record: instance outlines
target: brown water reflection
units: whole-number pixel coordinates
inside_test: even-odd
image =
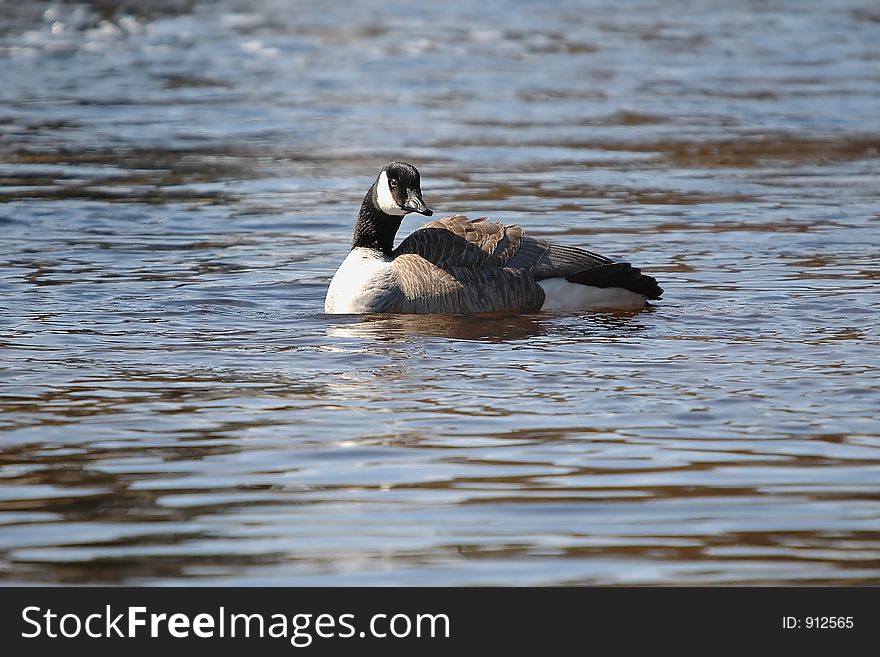
[[[0,582],[147,584],[861,584],[880,584],[880,399],[877,315],[880,113],[876,47],[880,28],[870,3],[768,2],[760,6],[647,3],[638,10],[598,0],[555,6],[492,1],[477,6],[421,5],[402,13],[361,0],[342,14],[323,3],[215,2],[17,3],[0,18],[0,228]],[[327,281],[345,254],[357,205],[379,166],[392,159],[409,159],[421,168],[426,199],[438,212],[497,218],[634,263],[661,279],[666,298],[643,312],[461,317],[328,316],[321,313]]]
[[[522,340],[541,335],[547,322],[543,315],[501,315],[453,316],[379,315],[353,318],[351,322],[338,324],[339,319],[328,315],[328,337],[359,338],[383,341],[406,341],[413,338],[432,337],[460,340],[499,342]]]

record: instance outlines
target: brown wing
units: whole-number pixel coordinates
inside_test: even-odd
[[[519,226],[507,226],[478,219],[473,222],[460,214],[430,222],[407,237],[393,253],[401,297],[394,302],[396,312],[422,312],[467,313],[507,311],[537,311],[543,303],[544,292],[527,269],[505,265],[521,247],[524,233]]]
[[[480,218],[473,220],[461,215],[455,215],[429,222],[403,240],[394,253],[400,255],[410,253],[417,254],[439,266],[470,266],[505,267],[528,270],[538,280],[553,277],[565,277],[588,268],[610,264],[614,261],[600,255],[581,249],[528,236],[519,225],[505,225]]]
[[[473,221],[462,215],[453,215],[428,223],[404,239],[394,252],[395,259],[406,256],[397,266],[401,276],[411,279],[403,288],[408,299],[420,299],[420,304],[440,303],[440,298],[450,305],[465,308],[453,312],[483,312],[493,310],[538,310],[543,302],[544,292],[536,282],[548,278],[561,277],[573,282],[600,287],[621,287],[654,299],[663,293],[654,279],[625,263],[617,263],[601,255],[582,249],[528,236],[519,225],[505,225],[480,218]],[[407,312],[447,312],[427,310],[413,310]],[[425,301],[438,296],[436,301]]]
[[[462,314],[496,312],[530,312],[539,310],[544,302],[544,291],[527,271],[502,267],[477,267],[437,265],[416,254],[404,254],[394,260],[399,292],[392,312]]]
[[[518,226],[505,226],[499,223],[486,222],[484,218],[471,220],[461,215],[454,215],[430,222],[414,232],[402,241],[395,251],[395,255],[416,254],[439,266],[485,266],[496,267],[503,266],[506,262],[521,246],[524,231]]]

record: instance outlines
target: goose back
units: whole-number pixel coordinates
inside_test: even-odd
[[[454,215],[427,223],[403,240],[394,252],[395,256],[410,253],[417,254],[438,265],[449,263],[464,266],[510,267],[529,271],[536,280],[555,277],[566,277],[589,268],[614,263],[611,259],[582,249],[528,236],[521,226],[487,221],[485,217],[471,220],[462,215]]]
[[[569,282],[603,288],[618,287],[652,298],[658,298],[661,291],[655,280],[626,263],[616,263],[608,258],[586,250],[528,236],[520,226],[487,221],[485,217],[471,220],[461,214],[433,220],[405,238],[393,253],[396,272],[403,299],[398,301],[408,309],[402,312],[447,312],[530,311],[540,309],[544,299],[544,291],[537,281],[561,277]],[[441,306],[449,309],[431,310]]]

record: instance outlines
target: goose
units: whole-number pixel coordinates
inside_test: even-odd
[[[393,162],[384,166],[364,197],[355,226],[350,251],[333,276],[325,298],[326,314],[409,313],[461,315],[494,312],[534,312],[547,310],[630,309],[646,307],[648,300],[659,299],[663,291],[654,278],[625,262],[618,262],[589,251],[528,235],[519,225],[506,225],[481,218],[472,220],[457,214],[429,222],[392,247],[403,218],[411,212],[431,217],[434,213],[423,201],[419,171],[407,162]]]

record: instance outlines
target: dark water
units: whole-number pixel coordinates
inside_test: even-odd
[[[348,6],[278,0],[55,3],[0,1],[0,578],[5,583],[460,584],[718,584],[839,583],[880,584],[880,297],[880,12],[875,2],[566,2],[403,3],[367,0]],[[426,201],[441,213],[487,214],[645,267],[666,289],[665,299],[648,312],[479,317],[323,316],[323,291],[346,250],[359,200],[381,166],[395,158],[420,166]]]

